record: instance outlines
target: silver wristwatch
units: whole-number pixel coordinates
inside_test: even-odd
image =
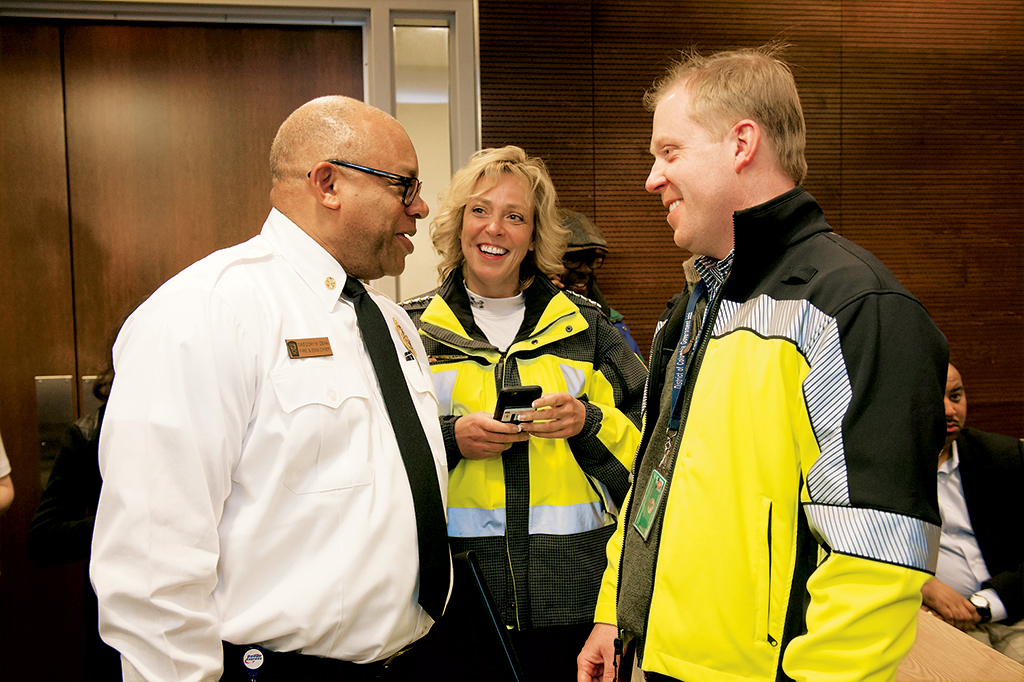
[[[992,615],[991,610],[991,606],[987,598],[977,593],[971,596],[969,600],[975,608],[978,613],[981,617],[980,623],[986,623],[990,621]]]

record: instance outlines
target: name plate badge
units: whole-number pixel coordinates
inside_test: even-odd
[[[319,337],[317,338],[293,339],[286,339],[285,342],[289,357],[295,359],[313,357],[332,356],[333,354],[328,337]]]

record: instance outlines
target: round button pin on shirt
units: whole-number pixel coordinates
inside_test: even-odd
[[[245,651],[243,655],[243,664],[248,669],[250,682],[255,682],[260,668],[264,662],[264,655],[262,650],[257,647],[252,647]]]
[[[261,667],[264,661],[264,655],[262,651],[253,647],[252,649],[247,650],[243,656],[243,662],[246,667],[251,670],[255,670]]]

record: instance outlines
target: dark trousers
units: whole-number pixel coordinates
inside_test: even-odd
[[[575,682],[577,673],[577,658],[593,628],[592,622],[578,625],[544,627],[520,631],[513,630],[509,633],[527,682],[558,682],[562,681]]]
[[[232,644],[224,642],[224,671],[221,682],[269,682],[362,682],[366,681],[397,682],[425,679],[420,673],[422,666],[415,646],[387,662],[381,661],[366,664],[357,664],[352,662],[306,655],[295,652],[281,652],[263,651],[263,663],[257,670],[254,679],[250,674],[250,670],[243,664],[243,656],[252,647]]]

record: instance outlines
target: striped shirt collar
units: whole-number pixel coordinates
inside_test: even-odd
[[[734,251],[730,252],[724,259],[719,260],[709,256],[700,256],[694,262],[694,267],[708,289],[709,299],[713,299],[722,286],[732,267]]]

